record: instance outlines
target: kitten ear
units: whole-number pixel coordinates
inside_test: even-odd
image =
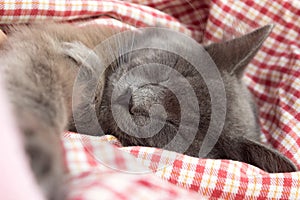
[[[247,65],[255,55],[272,30],[274,25],[267,25],[250,33],[235,39],[221,43],[216,43],[206,46],[205,48],[220,70],[225,70],[232,74],[234,74],[241,78],[244,70]]]
[[[215,158],[222,159],[227,159],[239,161],[247,163],[255,166],[261,169],[270,173],[293,172],[297,170],[296,166],[288,159],[278,152],[263,145],[259,143],[243,137],[237,138],[224,137],[220,139],[216,146],[213,150],[211,156]]]
[[[76,42],[63,42],[62,45],[62,52],[67,56],[68,56],[76,62],[77,64],[85,66],[95,70],[94,68],[99,68],[101,65],[100,61],[99,63],[99,58],[92,49],[89,48],[80,42],[74,41]]]

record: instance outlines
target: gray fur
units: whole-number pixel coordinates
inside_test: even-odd
[[[211,99],[206,84],[197,71],[188,63],[182,58],[169,52],[153,49],[148,50],[146,49],[130,53],[131,54],[120,62],[113,63],[106,71],[105,76],[107,80],[104,86],[102,100],[96,106],[99,122],[105,133],[109,133],[115,135],[121,142],[124,146],[131,145],[152,146],[163,148],[172,140],[177,133],[180,122],[180,106],[175,96],[169,90],[158,85],[147,85],[134,89],[135,82],[141,82],[139,73],[134,74],[135,80],[128,80],[124,82],[117,87],[128,87],[130,101],[128,109],[134,121],[141,126],[149,123],[149,109],[150,105],[160,104],[164,107],[168,114],[165,125],[159,133],[148,138],[130,135],[120,129],[116,123],[111,110],[111,95],[117,84],[121,76],[136,66],[152,63],[164,64],[175,69],[187,79],[193,87],[197,97],[200,110],[201,119],[197,127],[198,131],[191,145],[184,153],[188,155],[197,157],[210,122],[211,118]],[[207,158],[230,159],[237,160],[249,163],[270,172],[295,171],[295,166],[288,160],[275,151],[271,150],[260,144],[253,141],[259,141],[259,127],[256,112],[256,108],[251,95],[241,80],[244,69],[254,56],[272,29],[272,26],[266,26],[247,35],[227,42],[206,46],[205,48],[216,64],[222,76],[226,92],[227,106],[225,124],[221,136],[212,151],[206,156]],[[191,53],[194,49],[189,48],[175,38],[159,35],[147,35],[147,41],[137,41],[136,46],[140,42],[151,44],[159,42],[163,45],[168,45],[170,44],[160,42],[168,40],[174,41],[175,47],[178,46]],[[173,146],[170,150],[182,152],[183,147],[179,146]],[[253,146],[253,149],[244,150],[249,153],[246,156],[241,149]],[[176,81],[169,84],[176,84],[178,88],[183,83],[177,82],[181,79],[176,79]],[[188,114],[194,117],[200,114],[198,113],[189,112]],[[123,118],[122,124],[128,124],[128,118]],[[186,96],[186,102],[193,102],[187,94]],[[187,142],[190,139],[188,135],[183,135]],[[160,81],[174,81],[174,80],[164,79]]]
[[[6,81],[6,85],[14,110],[17,121],[24,134],[25,147],[30,157],[33,170],[48,199],[62,199],[63,179],[62,154],[59,139],[59,133],[68,128],[74,131],[76,127],[72,116],[78,115],[82,123],[96,123],[90,114],[95,109],[100,124],[105,133],[116,135],[124,146],[133,145],[163,147],[173,138],[177,131],[180,123],[180,106],[173,93],[163,87],[159,86],[159,82],[168,81],[168,71],[165,77],[156,84],[148,85],[138,88],[134,87],[133,82],[143,82],[137,75],[135,80],[125,80],[123,87],[128,87],[126,91],[115,103],[121,106],[130,101],[129,109],[133,121],[140,126],[145,126],[149,121],[149,109],[152,104],[161,104],[166,110],[167,119],[165,125],[159,134],[146,138],[140,138],[129,135],[122,131],[116,124],[111,112],[111,98],[112,92],[121,76],[135,66],[154,62],[166,65],[177,70],[186,78],[193,87],[198,100],[201,118],[197,127],[198,131],[194,139],[186,135],[181,137],[194,141],[184,153],[193,156],[197,156],[210,121],[211,109],[211,101],[207,87],[202,79],[193,67],[183,59],[174,54],[160,50],[146,49],[139,51],[134,51],[118,59],[122,48],[117,41],[108,48],[102,52],[97,52],[89,59],[85,60],[85,54],[89,54],[94,47],[116,32],[99,27],[76,28],[69,25],[50,24],[46,26],[42,25],[24,26],[16,27],[10,30],[7,41],[1,45],[1,69]],[[205,47],[218,67],[224,82],[227,98],[227,111],[224,129],[219,140],[212,151],[207,156],[208,158],[229,159],[238,160],[252,164],[270,172],[296,171],[294,164],[277,152],[257,143],[259,139],[259,128],[255,114],[255,107],[246,88],[240,80],[245,67],[254,56],[273,27],[267,26],[254,32],[235,40]],[[146,36],[147,40],[135,42],[158,43],[164,46],[164,39],[168,39],[187,51],[194,51],[175,38],[155,34]],[[104,64],[107,57],[115,57],[117,61],[111,64],[104,72],[99,74],[98,64],[97,55]],[[77,93],[73,94],[73,86],[79,70],[83,70],[83,74],[79,78]],[[100,132],[96,125],[89,127],[85,133],[94,135]],[[92,88],[96,88],[94,97],[84,92]],[[189,112],[190,117],[198,117],[200,113],[194,112]],[[171,150],[179,152],[180,147],[173,146]],[[159,120],[161,116],[157,112],[155,116]],[[126,125],[128,118],[121,122]],[[185,125],[189,128],[188,120]],[[93,84],[99,80],[98,85]]]
[[[80,68],[80,65],[64,53],[65,47],[63,42],[80,41],[88,47],[93,48],[95,44],[99,43],[112,34],[112,30],[99,27],[88,27],[83,30],[66,24],[62,25],[49,23],[47,26],[38,24],[30,26],[16,26],[8,29],[8,39],[1,46],[0,58],[1,62],[1,72],[6,82],[6,86],[10,100],[13,105],[15,116],[21,130],[24,134],[24,146],[30,158],[32,168],[40,185],[48,199],[63,199],[63,194],[66,189],[64,185],[63,175],[64,171],[60,138],[61,133],[68,128],[68,122],[72,115],[72,94],[74,81]]]

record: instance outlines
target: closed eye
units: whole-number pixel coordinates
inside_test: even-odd
[[[162,80],[160,83],[168,82],[170,78],[171,77],[167,76],[166,79]]]
[[[120,105],[127,106],[129,105],[129,102],[132,95],[132,90],[130,88],[126,88],[128,89],[123,94],[119,96],[115,102]]]

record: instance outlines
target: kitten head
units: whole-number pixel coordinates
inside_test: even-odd
[[[171,32],[151,31],[144,31],[128,36],[117,37],[105,44],[101,44],[102,48],[94,50],[103,64],[108,63],[104,68],[93,104],[100,124],[105,133],[115,135],[123,145],[135,145],[159,147],[198,157],[202,151],[206,154],[201,155],[210,158],[232,159],[250,163],[270,172],[287,171],[293,171],[295,168],[293,164],[278,153],[252,141],[259,139],[259,130],[255,113],[255,107],[250,95],[241,80],[245,68],[258,51],[271,30],[273,26],[266,26],[251,33],[233,40],[221,43],[215,43],[201,48],[189,39],[176,35]],[[87,62],[74,56],[72,57],[84,66]],[[74,48],[85,49],[84,45],[78,44],[71,44]],[[117,58],[109,63],[107,57],[111,56]],[[110,43],[114,47],[114,52],[108,51]],[[96,134],[100,132],[96,129],[88,134]],[[216,102],[225,105],[215,107]],[[201,149],[203,145],[207,147],[207,151]],[[87,64],[97,67],[94,62]],[[232,146],[230,141],[234,141],[236,145]],[[219,131],[216,127],[223,128]]]

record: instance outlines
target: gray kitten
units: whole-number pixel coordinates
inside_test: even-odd
[[[82,107],[86,109],[95,106],[98,120],[104,133],[108,133],[116,136],[124,146],[140,145],[157,147],[179,152],[190,156],[199,157],[199,153],[212,119],[212,101],[207,84],[195,67],[182,57],[169,51],[165,51],[162,47],[167,46],[171,49],[182,49],[186,54],[195,55],[196,49],[179,40],[176,34],[175,35],[152,31],[133,35],[134,48],[139,49],[125,53],[103,70],[102,81],[97,88],[96,97],[89,106],[84,103]],[[271,31],[273,26],[266,26],[244,36],[227,42],[213,44],[203,47],[217,66],[220,73],[225,87],[226,97],[226,113],[224,126],[221,135],[211,134],[208,138],[208,146],[213,145],[213,149],[202,156],[207,158],[222,159],[230,159],[245,162],[251,164],[269,172],[282,172],[295,171],[295,166],[287,159],[277,152],[258,142],[260,133],[255,105],[249,92],[241,80],[245,68],[257,52]],[[185,96],[185,100],[191,104],[198,103],[199,111],[190,110],[184,114],[194,118],[201,116],[198,125],[188,121],[187,133],[183,133],[177,143],[169,145],[178,133],[179,127],[182,122],[180,116],[183,112],[179,101],[171,90],[164,85],[174,85]],[[163,126],[155,135],[151,135],[152,130],[146,130],[145,135],[138,134],[144,130],[140,128],[133,134],[128,132],[136,127],[132,125],[132,120],[139,128],[151,123],[150,108],[155,105],[161,105],[168,114],[158,110],[156,120],[165,122]],[[192,100],[190,93],[185,90],[179,76],[172,80],[170,71],[151,71],[151,68],[160,69],[152,64],[168,66],[180,73],[192,86],[197,98],[196,102]],[[78,53],[84,49],[89,50],[79,43],[70,45],[71,50],[67,53],[78,62],[93,69],[104,65],[93,63],[96,59],[91,59],[93,56],[87,56],[93,61],[84,64],[83,56],[78,57]],[[101,131],[92,122],[89,126],[94,128],[88,130],[81,127],[79,132],[96,135]],[[93,119],[78,111],[80,116],[75,124],[80,126],[80,120],[84,121],[83,126]],[[107,53],[96,48],[97,56],[103,60]],[[147,69],[132,70],[139,66],[149,65]],[[197,130],[195,135],[189,134],[194,125]],[[82,102],[89,102],[84,98],[91,96],[84,93]],[[118,55],[123,54],[124,48],[119,52],[110,52]],[[162,49],[150,48],[157,45],[152,44],[158,44]],[[91,91],[90,84],[86,84],[86,90]],[[127,74],[131,73],[130,78],[122,78]],[[114,100],[114,91],[116,91],[118,98]],[[159,76],[163,73],[162,78],[154,78]],[[120,108],[113,110],[114,105]],[[152,79],[151,83],[144,79]],[[218,80],[210,80],[214,84]],[[149,129],[156,129],[149,125]],[[126,111],[129,115],[123,115]],[[149,48],[143,49],[144,45]]]
[[[24,135],[24,147],[30,159],[31,166],[39,184],[43,190],[48,199],[63,199],[64,192],[68,188],[62,187],[64,170],[63,163],[63,155],[60,138],[60,135],[63,131],[68,129],[68,122],[72,115],[72,93],[74,81],[80,67],[74,60],[64,53],[64,47],[63,42],[80,41],[88,47],[93,49],[97,43],[100,43],[115,32],[107,28],[89,27],[82,29],[66,24],[62,25],[49,23],[46,26],[41,24],[26,26],[21,26],[5,27],[8,38],[0,47],[1,73],[5,81],[8,95],[13,106],[16,119],[20,129]]]
[[[144,70],[138,71],[133,74],[136,80],[125,79],[120,82],[122,76],[137,66],[154,63],[168,66],[181,74],[185,78],[195,91],[199,112],[188,112],[191,119],[201,116],[198,124],[186,122],[186,128],[196,128],[198,132],[192,137],[183,134],[182,138],[187,140],[189,145],[186,149],[179,145],[170,146],[166,149],[197,157],[210,124],[212,111],[211,107],[213,101],[210,97],[209,89],[203,78],[186,59],[168,51],[150,48],[132,51],[120,56],[122,49],[122,41],[114,40],[114,43],[108,43],[107,49],[93,51],[97,45],[116,33],[116,31],[95,26],[79,28],[64,24],[50,24],[46,26],[36,25],[15,27],[8,30],[8,40],[1,45],[0,59],[8,93],[14,108],[16,119],[24,135],[25,148],[31,160],[31,164],[38,181],[48,199],[63,199],[62,195],[65,188],[61,187],[63,174],[62,155],[59,136],[62,131],[68,129],[91,135],[96,135],[100,133],[98,122],[105,133],[115,135],[124,146],[132,145],[151,146],[163,148],[174,139],[182,122],[180,116],[182,112],[179,101],[173,93],[167,88],[162,86],[162,81],[170,85],[174,85],[184,92],[180,82],[170,82],[168,74],[161,71],[152,73],[164,74],[165,80],[160,80],[155,84],[135,85],[135,82],[144,82],[142,74],[151,73]],[[206,153],[205,158],[230,159],[245,162],[251,164],[269,172],[290,172],[296,170],[295,166],[286,158],[277,152],[259,143],[259,128],[256,117],[255,106],[249,93],[240,79],[246,66],[254,56],[271,31],[272,26],[266,26],[244,36],[227,42],[212,44],[204,47],[218,68],[224,84],[226,95],[226,114],[223,129],[219,138],[209,138],[216,141],[211,151]],[[131,135],[121,129],[116,122],[112,107],[116,105],[119,109],[115,115],[121,115],[125,112],[129,113],[130,119],[139,127],[143,127],[152,122],[149,109],[154,105],[162,105],[166,112],[156,112],[154,117],[157,122],[166,122],[157,134],[147,137],[140,137],[136,135]],[[175,47],[193,55],[195,50],[176,38],[168,35],[152,34],[140,32],[134,45],[139,46],[157,44],[164,46],[171,44]],[[125,128],[129,121],[129,117],[118,120]],[[125,93],[117,94],[118,98],[113,101],[113,91],[121,91]],[[105,59],[113,56],[114,62],[110,63]],[[96,121],[91,115],[92,111],[96,112]],[[187,103],[193,97],[186,96]],[[95,93],[88,93],[95,88]],[[133,128],[128,125],[128,129]]]

